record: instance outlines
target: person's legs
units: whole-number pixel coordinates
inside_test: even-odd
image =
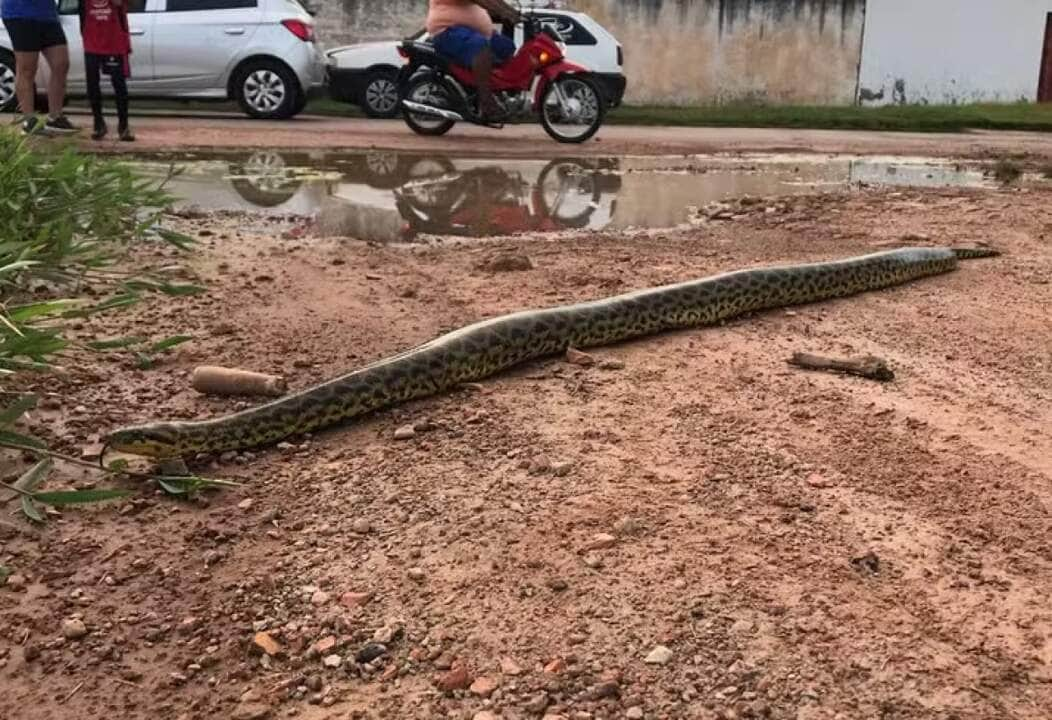
[[[20,112],[27,117],[33,115],[35,110],[35,102],[34,81],[38,69],[39,53],[35,51],[15,51],[16,75],[16,95]]]
[[[500,109],[494,99],[491,89],[491,80],[494,58],[489,39],[474,29],[463,26],[453,26],[434,37],[432,42],[439,53],[448,57],[454,62],[465,67],[469,67],[473,72],[479,99],[479,110],[481,115],[493,118],[500,114]]]
[[[97,140],[105,136],[107,129],[102,110],[102,98],[100,85],[101,59],[98,55],[85,52],[84,56],[85,64],[85,77],[88,97],[94,121],[94,131],[91,138]]]
[[[125,66],[123,62],[120,68],[114,70],[111,76],[113,86],[115,94],[118,117],[118,129],[121,140],[127,141],[131,141],[135,139],[133,134],[130,129],[129,125],[128,94],[125,73]]]
[[[65,43],[63,34],[63,44],[53,44],[41,50],[49,67],[48,101],[49,119],[56,119],[63,116],[67,77],[69,68],[69,60],[68,47]],[[61,33],[61,25],[55,24]]]

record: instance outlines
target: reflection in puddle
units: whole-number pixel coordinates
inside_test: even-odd
[[[146,173],[163,174],[172,161],[182,170],[168,188],[183,201],[179,204],[207,210],[245,210],[316,216],[319,233],[377,241],[408,241],[421,234],[481,237],[578,229],[623,229],[633,227],[670,227],[687,221],[693,208],[734,197],[806,194],[871,185],[993,187],[980,170],[928,158],[881,158],[794,156],[571,158],[552,160],[486,159],[380,152],[334,155],[323,152],[260,151],[227,159],[189,154],[140,157],[135,163]]]

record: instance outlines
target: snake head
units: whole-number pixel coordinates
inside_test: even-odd
[[[178,458],[181,454],[177,438],[179,437],[174,425],[163,424],[159,425],[139,426],[116,430],[101,438],[105,448],[132,454],[153,458]]]

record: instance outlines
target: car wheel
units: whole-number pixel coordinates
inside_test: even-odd
[[[297,97],[297,99],[293,106],[289,115],[290,118],[300,114],[306,107],[308,103],[308,99],[306,93],[300,92]]]
[[[373,70],[368,74],[362,87],[361,105],[364,112],[368,117],[388,119],[396,117],[399,113],[399,92],[396,71],[387,69]]]
[[[272,60],[261,59],[248,62],[238,70],[234,84],[234,94],[243,112],[250,117],[258,119],[286,119],[292,116],[302,94],[298,81],[290,69],[282,63]]]
[[[17,107],[17,100],[15,90],[15,62],[13,54],[6,51],[0,50],[0,112],[14,112]]]

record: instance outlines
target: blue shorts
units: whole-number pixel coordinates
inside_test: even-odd
[[[432,38],[432,43],[436,51],[461,66],[471,67],[478,53],[488,46],[492,51],[496,65],[502,64],[513,56],[516,50],[514,41],[497,31],[489,38],[473,28],[462,26],[452,26]]]

